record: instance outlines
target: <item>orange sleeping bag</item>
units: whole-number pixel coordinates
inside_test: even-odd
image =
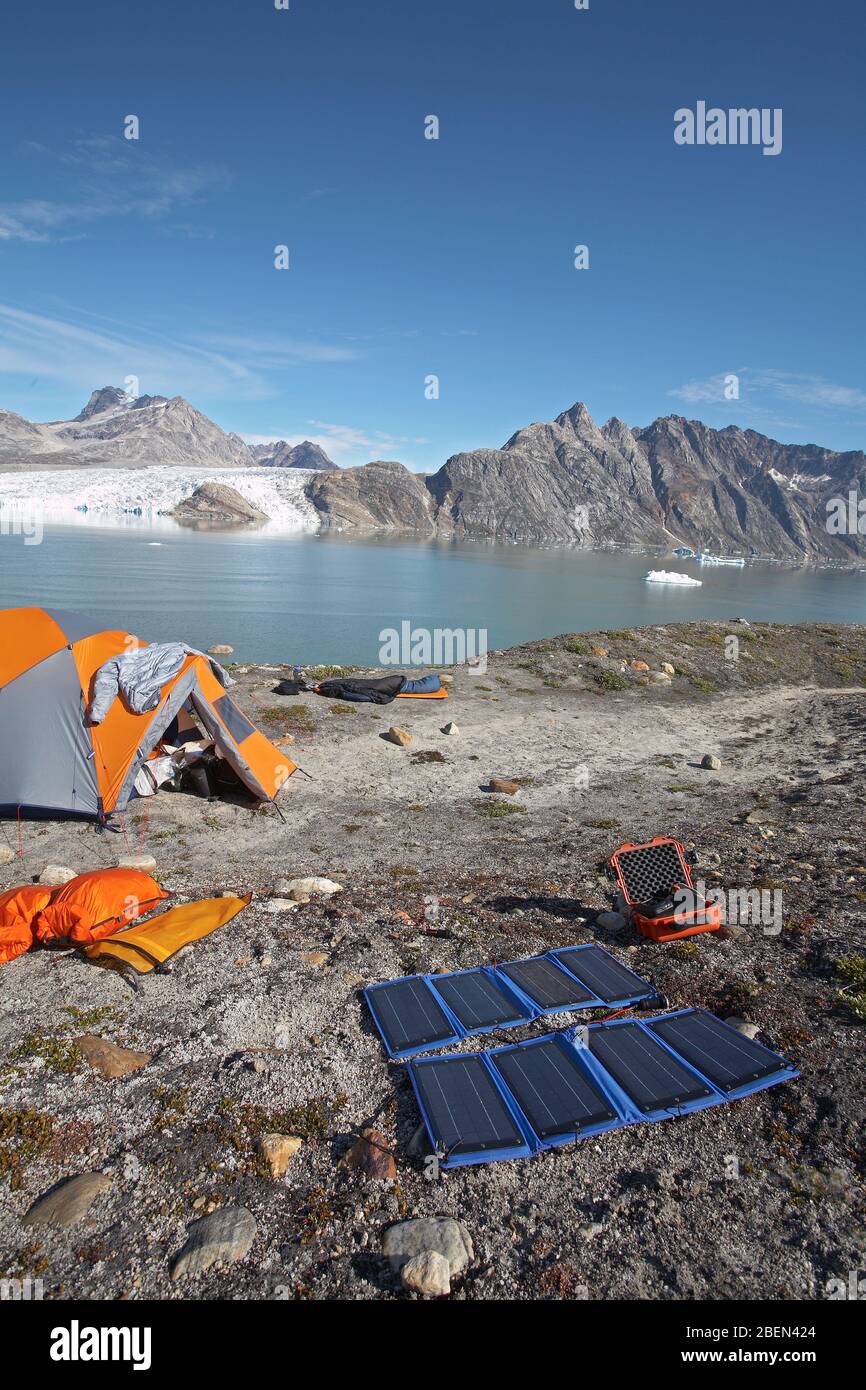
[[[12,888],[0,895],[0,963],[7,963],[27,951],[33,943],[33,922],[38,913],[50,903],[53,889],[40,885],[27,885]]]
[[[79,875],[52,893],[50,903],[39,912],[34,924],[34,936],[41,941],[57,938],[68,938],[79,944],[88,944],[111,935],[120,928],[128,925],[169,895],[147,873],[131,868],[116,868],[93,871]]]

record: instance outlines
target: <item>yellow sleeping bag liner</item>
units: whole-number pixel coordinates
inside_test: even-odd
[[[182,904],[150,918],[146,921],[86,947],[85,954],[92,959],[113,959],[133,967],[136,972],[143,974],[161,966],[184,946],[205,937],[234,918],[251,901],[252,893],[241,896],[220,897]]]

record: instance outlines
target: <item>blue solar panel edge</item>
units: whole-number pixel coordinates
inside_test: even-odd
[[[585,1049],[576,1048],[565,1031],[545,1034],[531,1040],[532,1044],[554,1041],[575,1054],[579,1065],[584,1066],[615,1113],[614,1118],[589,1125],[581,1129],[579,1134],[574,1131],[544,1139],[536,1133],[527,1117],[523,1115],[524,1123],[532,1134],[536,1151],[545,1151],[602,1133],[625,1127],[631,1121],[621,1110],[616,1099],[603,1084],[601,1078],[595,1074],[595,1069],[586,1065],[590,1059],[585,1056]],[[514,1052],[525,1045],[518,1043],[503,1045],[490,1051],[484,1055],[491,1058],[501,1053]]]
[[[683,1067],[709,1089],[710,1095],[686,1100],[678,1104],[645,1111],[638,1106],[603,1065],[594,1058],[587,1047],[581,1050],[589,1054],[586,1060],[598,1082],[616,1100],[616,1108],[623,1109],[628,1116],[629,1123],[640,1123],[665,1119],[714,1107],[729,1099],[681,1055],[645,1027],[643,1021],[632,1018],[587,1025],[587,1033],[597,1029],[611,1030],[631,1025],[636,1026],[654,1042],[658,1043]],[[574,1034],[581,1030],[568,1030]]]
[[[600,1008],[621,1007],[651,997],[651,986],[646,982],[646,991],[613,1000],[603,1000],[596,994],[591,985],[560,959],[555,949],[525,960],[544,960],[553,965],[569,979],[575,981],[591,995],[588,999],[544,1008],[499,968],[492,966],[480,966],[461,971],[445,972],[439,975],[418,974],[380,982],[364,988],[363,992],[375,1024],[390,1057],[396,1060],[404,1060],[438,1048],[449,1046],[467,1037],[494,1032],[502,1028],[517,1027],[541,1017]],[[391,1045],[374,1001],[376,992],[386,987],[408,982],[419,979],[431,991],[436,1003],[452,1027],[452,1034],[436,1041],[396,1050]],[[461,1021],[438,988],[436,982],[470,975],[480,970],[514,1005],[517,1016],[514,1020],[468,1028]],[[559,948],[563,951],[597,950],[619,964],[604,948],[593,943],[582,946]]]
[[[533,1017],[545,1017],[567,1012],[572,1013],[594,1008],[607,1006],[591,991],[592,998],[578,1003],[572,1002],[547,1008],[543,1008],[497,967],[491,967],[499,986],[507,988],[511,993],[517,996],[522,1004],[534,1010]],[[551,951],[528,957],[524,957],[514,961],[503,962],[503,966],[508,965],[518,965],[528,961],[543,960],[551,962],[567,976],[589,991],[589,987],[581,981],[559,961],[555,959]]]
[[[477,1056],[484,1066],[505,1107],[524,1139],[524,1144],[507,1146],[495,1151],[485,1151],[441,1157],[439,1161],[443,1170],[523,1157],[533,1157],[539,1150],[540,1142],[511,1094],[504,1084],[485,1053],[471,1054]],[[458,1054],[450,1058],[421,1058],[407,1063],[407,1070],[425,1127],[431,1141],[435,1146],[436,1136],[416,1076],[416,1071],[433,1064],[462,1061],[466,1054]]]
[[[521,1044],[507,1044],[474,1055],[484,1065],[503,1103],[525,1141],[524,1145],[454,1156],[441,1162],[444,1169],[522,1157],[528,1157],[603,1132],[692,1113],[724,1104],[799,1076],[799,1070],[779,1054],[767,1049],[780,1063],[778,1071],[726,1093],[721,1090],[695,1066],[648,1027],[660,1017],[667,1019],[704,1012],[693,1008],[686,1008],[646,1020],[626,1019],[589,1025],[544,1035]],[[616,1118],[595,1123],[577,1132],[544,1138],[538,1135],[491,1059],[498,1054],[515,1051],[530,1045],[553,1041],[576,1054],[576,1059],[615,1113]],[[637,1027],[707,1088],[708,1095],[650,1111],[642,1111],[582,1041],[590,1033],[601,1028],[606,1031],[630,1025]],[[453,1059],[423,1058],[416,1062],[409,1062],[407,1068],[427,1132],[434,1143],[435,1137],[415,1076],[415,1069],[433,1063],[459,1059],[455,1055]]]
[[[452,1026],[454,1034],[434,1043],[426,1043],[413,1048],[398,1050],[392,1050],[385,1030],[373,1001],[374,994],[386,986],[411,980],[421,980],[429,989],[429,980],[427,976],[418,974],[380,982],[374,985],[365,987],[363,991],[373,1021],[389,1056],[396,1060],[404,1060],[430,1050],[435,1047],[447,1047],[463,1039],[464,1033],[459,1023],[438,995],[434,993],[434,1000]]]
[[[494,1032],[507,1027],[515,1027],[532,1021],[542,1013],[536,1005],[515,986],[509,979],[498,972],[495,967],[483,966],[460,971],[447,972],[438,976],[424,976],[425,981],[433,990],[443,1009],[461,1031],[461,1037],[468,1037]],[[472,974],[478,969],[489,979],[513,1002],[520,1015],[516,1023],[484,1025],[469,1029],[459,1022],[436,987],[437,980],[453,979]]]
[[[591,990],[592,986],[578,974],[574,964],[570,967],[562,957],[567,953],[574,953],[595,949],[602,953],[618,966],[627,971],[645,986],[640,992],[605,1001],[598,999],[599,1006],[609,1008],[621,1007],[652,998],[656,995],[656,991],[649,981],[645,981],[627,966],[622,965],[610,952],[596,943],[587,943],[577,946],[551,949],[547,954],[557,965],[575,978],[586,988]],[[588,1003],[584,1007],[589,1008],[596,1006]]]
[[[678,1059],[691,1070],[725,1102],[740,1099],[786,1081],[797,1079],[800,1075],[800,1071],[773,1049],[768,1048],[764,1049],[777,1059],[779,1064],[778,1071],[736,1087],[729,1091],[722,1090],[693,1063],[685,1058],[656,1033],[650,1034]],[[693,1007],[687,1007],[664,1015],[658,1016],[666,1020],[684,1016],[704,1013],[707,1011]],[[712,1015],[715,1022],[738,1036],[737,1031],[724,1020],[719,1019]],[[644,1021],[648,1024],[656,1022],[658,1017]]]

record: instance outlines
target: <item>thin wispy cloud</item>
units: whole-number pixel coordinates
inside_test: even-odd
[[[367,461],[403,455],[399,461],[409,464],[404,452],[416,445],[423,445],[429,442],[426,438],[397,435],[381,431],[368,432],[348,426],[315,420],[310,420],[309,424],[321,431],[339,453],[354,453],[356,461]],[[358,453],[364,455],[363,460],[357,458]]]
[[[315,363],[344,362],[357,360],[361,355],[356,349],[337,345],[329,345],[272,335],[237,335],[218,333],[196,335],[195,340],[211,349],[241,354],[246,360],[256,362],[262,367],[295,365],[299,363]]]
[[[24,144],[24,154],[45,161],[45,186],[63,185],[62,196],[47,196],[15,201],[0,201],[0,241],[22,241],[36,244],[81,239],[93,225],[103,220],[134,217],[162,221],[231,186],[229,171],[212,163],[178,167],[154,158],[121,137],[85,137],[54,148],[31,140]]]
[[[248,444],[270,444],[283,439],[291,446],[308,440],[320,446],[335,463],[345,466],[386,458],[396,459],[410,466],[405,452],[415,446],[429,444],[429,440],[424,437],[400,436],[381,431],[370,432],[358,427],[309,419],[306,424],[311,428],[301,433],[289,430],[263,435],[243,435]]]
[[[834,383],[814,374],[796,373],[773,369],[742,368],[733,373],[739,381],[739,396],[735,402],[739,407],[759,412],[772,408],[773,402],[785,402],[839,412],[866,409],[866,391],[856,387]],[[694,379],[668,392],[669,396],[690,404],[707,404],[730,405],[734,403],[726,393],[731,373],[720,373],[703,379]]]
[[[142,393],[208,398],[230,392],[234,399],[266,399],[276,394],[267,377],[267,367],[346,360],[340,347],[275,338],[178,338],[143,328],[80,315],[74,319],[37,313],[7,304],[0,304],[0,372],[27,379],[37,376],[89,391],[96,385],[119,384],[129,376],[137,377]]]
[[[866,406],[866,391],[855,387],[835,384],[819,376],[768,371],[754,374],[755,389],[769,391],[784,399],[804,404],[839,410],[862,409]]]

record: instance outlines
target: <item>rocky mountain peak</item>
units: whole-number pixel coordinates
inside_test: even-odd
[[[564,429],[569,429],[579,437],[588,433],[595,435],[599,432],[585,403],[578,401],[568,410],[556,417],[555,423]]]
[[[135,399],[132,395],[121,388],[107,386],[93,391],[87,403],[74,419],[77,423],[83,422],[97,415],[121,406],[131,406],[135,403]]]
[[[305,440],[293,446],[283,439],[270,443],[252,446],[251,451],[254,460],[259,466],[303,469],[321,471],[330,471],[338,468],[320,446],[309,440]]]
[[[330,470],[336,466],[321,447],[312,441],[304,440],[292,448],[289,454],[290,466],[303,469]]]

